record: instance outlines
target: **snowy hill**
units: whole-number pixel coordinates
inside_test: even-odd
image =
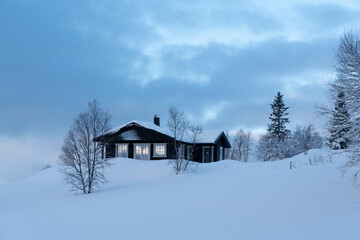
[[[27,239],[88,239],[230,239],[293,239],[360,240],[360,190],[354,188],[348,175],[342,179],[338,167],[344,162],[344,156],[337,155],[329,158],[327,151],[313,150],[306,155],[302,154],[282,161],[262,163],[244,163],[228,160],[216,163],[199,165],[196,173],[175,176],[166,161],[144,161],[120,158],[114,159],[116,163],[107,173],[109,182],[98,191],[90,195],[74,195],[63,182],[57,168],[46,169],[21,182],[0,186],[0,240]],[[296,168],[289,170],[290,160]]]

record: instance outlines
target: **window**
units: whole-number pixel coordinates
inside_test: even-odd
[[[192,155],[191,157],[192,146],[187,146],[187,160],[191,160],[191,159]]]
[[[103,148],[102,151],[103,149],[102,156],[103,159],[106,158],[106,145],[103,145]]]
[[[185,157],[185,146],[184,145],[180,145],[179,150],[179,157],[180,159],[184,159]]]
[[[137,159],[146,160],[150,160],[150,144],[134,144],[134,157]]]
[[[116,144],[117,150],[117,157],[128,157],[128,144]]]
[[[135,147],[136,151],[136,155],[141,155],[142,154],[142,150],[141,146],[137,145]]]
[[[223,147],[220,147],[220,156],[219,160],[223,160]]]
[[[154,157],[166,157],[166,143],[161,143],[163,144],[154,144]]]

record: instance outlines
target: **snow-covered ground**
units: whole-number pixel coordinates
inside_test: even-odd
[[[338,167],[344,162],[344,157],[339,155],[328,157],[326,151],[312,150],[306,155],[299,155],[293,158],[275,162],[260,163],[260,162],[243,163],[227,160],[216,163],[199,165],[197,172],[175,176],[167,161],[144,161],[120,158],[114,159],[116,163],[112,168],[107,170],[109,183],[103,185],[101,189],[90,195],[75,194],[68,191],[68,186],[64,185],[61,176],[56,167],[44,170],[20,182],[0,186],[0,240],[83,239],[91,240],[108,239],[167,239],[244,239],[309,240],[313,239],[360,240],[360,190],[354,188],[349,175],[342,178]],[[296,168],[289,170],[290,160]]]

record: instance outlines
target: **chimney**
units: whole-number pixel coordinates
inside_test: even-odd
[[[156,114],[154,117],[154,124],[158,126],[160,126],[160,116],[159,118]]]

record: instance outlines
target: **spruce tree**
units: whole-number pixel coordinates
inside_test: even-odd
[[[285,138],[290,132],[286,127],[284,124],[289,123],[289,119],[290,118],[284,117],[288,115],[287,111],[289,107],[286,107],[284,102],[283,99],[283,94],[282,96],[280,92],[278,92],[272,104],[270,104],[272,109],[272,113],[271,113],[269,118],[271,122],[268,126],[268,134],[272,137],[279,141],[283,141]]]
[[[349,141],[346,137],[346,133],[349,131],[349,127],[348,123],[349,119],[349,114],[346,107],[345,100],[345,94],[341,91],[336,97],[334,111],[333,109],[332,119],[330,120],[330,124],[329,128],[330,136],[328,139],[328,141],[330,148],[335,149],[346,149],[348,145]]]

